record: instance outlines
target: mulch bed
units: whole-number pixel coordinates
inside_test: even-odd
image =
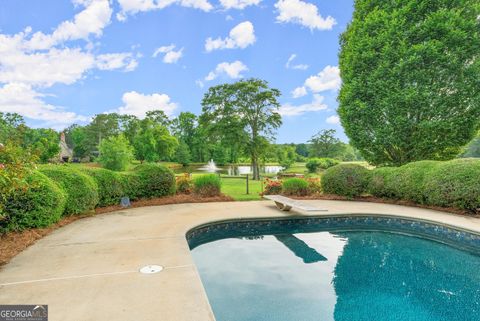
[[[122,206],[110,206],[96,209],[94,213],[82,215],[64,217],[61,221],[50,227],[46,228],[39,228],[31,229],[20,232],[11,232],[0,236],[0,266],[6,264],[16,255],[34,243],[39,239],[49,234],[53,231],[61,227],[80,219],[98,214],[102,214],[124,209]],[[357,197],[352,199],[336,195],[325,195],[327,194],[304,197],[293,197],[291,198],[306,200],[329,200],[352,201],[369,202],[410,206],[435,210],[473,217],[480,217],[480,210],[475,213],[454,208],[448,208],[423,205],[401,200],[394,200],[379,198],[368,196]],[[224,195],[216,197],[203,198],[195,195],[182,195],[178,195],[160,198],[140,200],[132,203],[130,208],[173,204],[190,203],[223,202],[230,201],[234,201],[231,197]]]
[[[41,238],[49,234],[55,230],[82,218],[93,216],[97,214],[102,214],[124,209],[122,206],[110,206],[95,209],[95,211],[89,214],[70,216],[62,218],[59,222],[47,228],[37,228],[26,230],[19,232],[10,232],[0,236],[0,266],[4,265],[10,261],[15,256],[21,252]],[[222,202],[233,201],[231,197],[223,195],[215,197],[203,198],[193,195],[177,195],[167,197],[141,200],[133,202],[132,203],[130,208],[132,208],[172,204],[191,203]]]

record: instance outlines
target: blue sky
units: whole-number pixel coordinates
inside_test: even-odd
[[[340,81],[338,73],[338,38],[350,21],[353,9],[353,0],[336,1],[328,0],[136,0],[2,0],[0,4],[0,111],[21,113],[31,126],[61,129],[72,123],[85,123],[92,115],[111,111],[134,114],[140,117],[149,109],[163,109],[172,117],[185,110],[199,114],[201,110],[200,101],[209,86],[250,77],[262,78],[281,91],[283,126],[279,129],[277,143],[304,142],[321,129],[328,128],[338,129],[340,138],[345,139],[335,111],[337,105],[336,98]]]

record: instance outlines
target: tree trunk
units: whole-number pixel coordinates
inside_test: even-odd
[[[256,155],[252,155],[251,157],[251,161],[253,172],[252,180],[260,180],[260,173],[259,168],[258,159]]]

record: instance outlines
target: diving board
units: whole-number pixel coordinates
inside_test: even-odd
[[[317,211],[327,211],[329,210],[319,208],[312,206],[309,205],[303,202],[279,195],[264,195],[263,198],[274,201],[278,209],[282,210],[283,211],[289,211],[293,208],[308,212]]]

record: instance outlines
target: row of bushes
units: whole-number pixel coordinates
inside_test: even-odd
[[[62,216],[88,213],[96,208],[119,204],[121,197],[128,197],[133,200],[174,195],[177,189],[177,184],[174,173],[169,169],[163,166],[155,164],[143,164],[138,166],[131,172],[115,172],[100,168],[77,168],[70,166],[46,165],[31,173],[27,178],[27,186],[13,192],[5,198],[4,211],[4,216],[0,221],[0,232],[40,227],[46,227],[58,221]],[[194,188],[194,192],[202,196],[215,196],[220,194],[220,179],[214,175],[207,175],[196,179],[191,183]],[[183,193],[184,189],[178,191]]]
[[[325,170],[336,165],[340,163],[340,161],[336,159],[330,158],[311,158],[306,162],[306,166],[307,170],[311,173],[314,173],[321,169]]]
[[[198,176],[192,179],[192,177],[188,174],[184,174],[184,175],[177,177],[176,185],[177,187],[177,193],[186,194],[191,194],[192,192],[202,197],[210,197],[217,196],[221,194],[221,181],[220,177],[214,174],[210,174]]]
[[[301,178],[290,178],[283,181],[279,180],[275,180],[267,179],[265,182],[265,188],[263,194],[266,195],[270,195],[281,194],[289,196],[308,196],[322,193],[321,186],[319,178],[309,178],[305,179]]]
[[[377,197],[410,201],[421,204],[445,207],[452,207],[470,211],[476,211],[480,209],[480,160],[470,159],[460,159],[445,162],[437,161],[421,161],[394,168],[387,167],[369,170],[360,165],[350,164],[343,164],[332,167],[325,172],[322,178],[322,188],[324,193],[341,195],[349,197],[353,197],[365,194],[370,194]]]

